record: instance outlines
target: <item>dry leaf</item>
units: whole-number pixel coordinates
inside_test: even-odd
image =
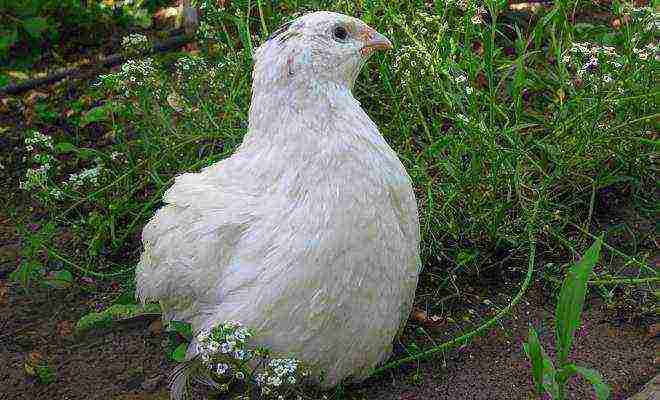
[[[509,8],[513,11],[524,11],[533,13],[538,12],[545,8],[546,6],[545,4],[537,2],[524,2],[522,3],[509,4]]]
[[[60,336],[65,337],[71,335],[73,331],[73,323],[70,321],[62,321],[57,325],[57,329]]]
[[[421,324],[422,324],[426,322],[428,318],[428,316],[426,312],[420,309],[415,308],[411,313],[411,316],[412,320]]]
[[[35,90],[33,90],[29,92],[30,93],[26,96],[25,101],[26,103],[32,105],[30,104],[35,104],[37,101],[45,99],[49,97],[50,96],[46,93]]]
[[[154,335],[160,335],[160,334],[162,330],[162,321],[161,319],[157,319],[152,322],[149,326],[149,331]]]
[[[159,23],[168,24],[172,24],[175,22],[179,12],[178,8],[174,7],[166,7],[168,8],[163,8],[157,11],[154,15],[154,20]]]
[[[28,354],[24,363],[24,369],[28,375],[36,375],[36,368],[43,364],[44,358],[40,352],[36,351],[33,351]]]
[[[167,101],[168,103],[175,111],[180,112],[184,112],[185,110],[185,100],[176,92],[171,92],[167,97]]]
[[[482,42],[477,40],[472,43],[472,50],[477,54],[480,56],[483,56],[484,52],[484,47],[482,43]]]
[[[4,304],[6,301],[6,299],[8,291],[8,287],[6,283],[7,282],[1,281],[0,284],[0,305]]]
[[[13,78],[21,80],[25,80],[29,79],[29,76],[26,74],[20,71],[6,71],[5,74]]]

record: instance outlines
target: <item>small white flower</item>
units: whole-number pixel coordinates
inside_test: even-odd
[[[38,131],[31,131],[31,134],[26,138],[24,142],[28,151],[32,151],[34,149],[33,145],[38,145],[42,147],[47,148],[52,150],[53,146],[52,137],[42,134]]]
[[[54,188],[49,191],[49,193],[50,195],[57,200],[61,200],[64,196],[64,193],[60,190],[56,188]]]
[[[67,184],[75,188],[83,187],[86,184],[90,184],[94,186],[98,184],[98,178],[101,173],[101,166],[96,166],[95,168],[87,169],[75,174],[70,174]]]
[[[220,352],[224,354],[227,354],[233,351],[234,347],[230,343],[226,342],[220,346]]]
[[[282,383],[282,381],[280,377],[278,376],[272,376],[267,378],[267,385],[270,386],[279,387]]]
[[[216,367],[216,373],[220,375],[222,375],[226,373],[229,369],[229,365],[223,363],[219,363]]]
[[[126,51],[136,53],[140,53],[149,50],[150,47],[149,42],[146,36],[141,34],[130,34],[122,38],[122,45]]]
[[[247,355],[246,351],[242,350],[238,350],[234,352],[234,358],[236,358],[238,360],[245,360]]]
[[[594,69],[598,67],[599,63],[597,58],[593,57],[589,59],[589,60],[585,66],[584,68],[587,69]]]

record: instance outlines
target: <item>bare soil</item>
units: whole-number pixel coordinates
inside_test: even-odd
[[[167,361],[163,348],[167,340],[166,335],[147,320],[119,324],[110,329],[79,335],[72,333],[72,327],[80,316],[94,309],[104,298],[97,293],[87,293],[80,288],[64,291],[33,289],[26,294],[21,287],[6,280],[12,245],[6,238],[0,245],[6,255],[0,259],[0,364],[1,400],[56,399],[168,399],[167,373],[174,366]],[[509,400],[534,398],[528,363],[522,351],[522,338],[526,337],[530,323],[536,327],[547,349],[551,348],[554,327],[552,321],[554,305],[547,303],[547,296],[540,287],[535,287],[526,295],[525,299],[499,327],[465,347],[416,365],[404,367],[345,389],[347,399],[415,400],[420,399],[480,399]],[[591,299],[584,314],[584,326],[578,334],[572,359],[578,364],[599,370],[613,389],[612,399],[627,399],[658,373],[659,338],[649,333],[649,321],[628,321],[617,316],[596,298]],[[35,357],[47,363],[55,373],[55,382],[44,384],[26,372],[26,364],[31,365]],[[586,383],[577,379],[571,382],[571,399],[593,399],[593,394]],[[495,287],[494,291],[511,292],[511,288]]]

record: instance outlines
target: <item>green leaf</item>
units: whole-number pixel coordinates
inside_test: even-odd
[[[97,151],[93,149],[87,148],[79,148],[76,153],[79,158],[86,160],[88,160],[92,159],[97,156]]]
[[[187,343],[181,343],[176,347],[172,353],[172,359],[178,362],[182,362],[185,361],[186,354],[188,345]]]
[[[56,379],[55,373],[51,367],[47,365],[40,365],[35,367],[35,372],[41,384],[48,384],[53,383]]]
[[[189,343],[193,338],[191,325],[190,324],[178,321],[170,321],[168,329],[176,332],[186,339]]]
[[[28,34],[34,38],[40,38],[43,32],[48,29],[49,25],[46,19],[41,17],[34,17],[23,20],[22,23],[23,27]]]
[[[132,11],[131,16],[134,20],[135,25],[145,29],[151,27],[152,23],[152,17],[148,10],[144,9],[140,9],[133,12]]]
[[[532,365],[532,374],[536,390],[540,395],[544,391],[548,392],[554,399],[559,395],[558,385],[556,381],[556,372],[552,360],[548,357],[540,343],[538,336],[533,327],[530,327],[528,342],[523,344],[523,348]]]
[[[565,364],[574,338],[574,334],[581,324],[581,314],[584,302],[588,280],[599,257],[602,243],[602,239],[598,239],[586,252],[580,261],[570,269],[563,283],[556,310],[555,321],[556,327],[557,351],[559,358],[559,365]]]
[[[571,375],[577,373],[581,375],[591,383],[595,391],[597,400],[605,400],[609,399],[611,393],[611,389],[605,382],[601,374],[597,371],[593,369],[583,367],[572,364],[569,364],[564,367],[568,370],[571,371]]]
[[[27,261],[22,261],[20,265],[9,275],[10,279],[21,284],[25,288],[27,288],[32,280],[39,277],[43,270],[43,267],[41,263],[35,260],[31,260]]]
[[[4,31],[0,35],[0,54],[6,53],[12,45],[16,42],[18,38],[18,34],[15,29],[9,32]]]
[[[73,152],[77,150],[76,146],[70,143],[66,142],[62,142],[58,143],[54,146],[56,151],[61,154]]]
[[[83,127],[91,123],[109,120],[112,118],[113,113],[117,112],[123,107],[120,103],[114,102],[108,102],[104,104],[93,108],[84,114],[80,120],[80,127]]]
[[[56,272],[53,274],[48,276],[42,283],[44,285],[51,288],[58,289],[65,289],[71,286],[73,282],[73,276],[69,271],[65,270],[61,270]]]
[[[102,311],[89,313],[83,316],[76,324],[76,331],[79,333],[96,328],[101,328],[110,326],[113,322],[118,321],[131,319],[147,315],[161,314],[160,306],[155,303],[149,303],[144,305],[132,304],[116,304]]]
[[[530,326],[527,344],[523,343],[523,348],[532,366],[532,375],[536,389],[539,394],[543,392],[543,349],[539,341],[538,336],[534,328]]]

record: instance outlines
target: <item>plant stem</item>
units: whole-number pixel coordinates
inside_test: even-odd
[[[530,228],[529,233],[530,254],[528,261],[528,267],[526,276],[519,291],[512,301],[492,318],[477,328],[467,333],[417,354],[394,361],[374,370],[373,373],[375,375],[411,362],[427,359],[436,354],[451,348],[459,346],[466,343],[476,336],[484,332],[500,321],[503,317],[509,313],[514,306],[518,304],[531,284],[533,273],[536,248],[536,241]]]

